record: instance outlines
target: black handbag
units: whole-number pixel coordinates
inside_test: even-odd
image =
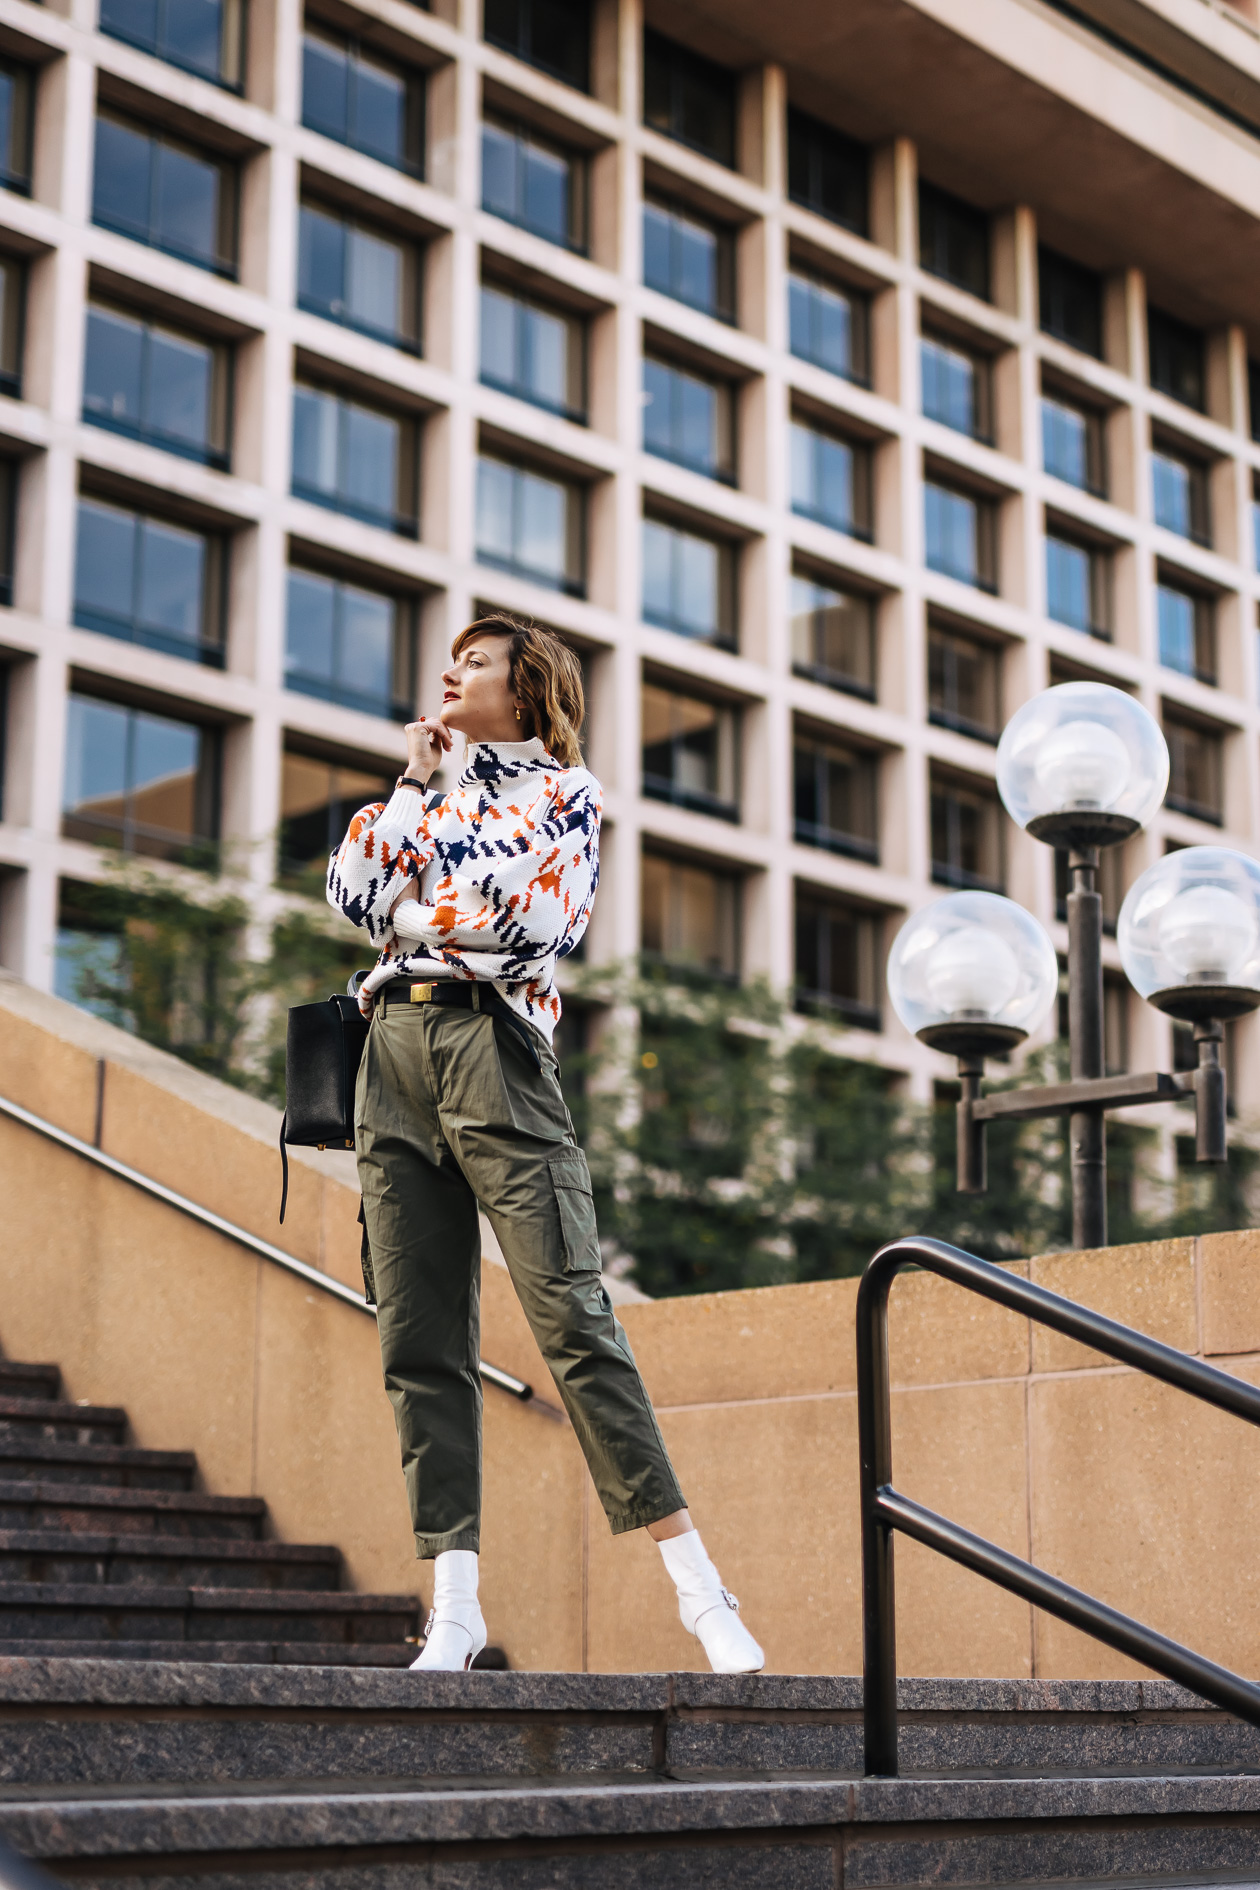
[[[283,1182],[279,1220],[283,1223],[287,1203],[288,1181],[287,1146],[353,1148],[355,1088],[359,1065],[368,1030],[368,1020],[362,1015],[355,995],[332,995],[324,1002],[291,1007],[288,1013],[285,1084],[286,1107],[279,1132]]]

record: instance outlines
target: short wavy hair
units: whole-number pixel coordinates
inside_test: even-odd
[[[584,765],[579,737],[586,713],[581,667],[575,654],[557,632],[515,618],[505,613],[493,613],[463,628],[454,641],[451,654],[456,658],[476,635],[494,635],[508,637],[510,686],[521,702],[523,738],[539,737],[549,754],[568,768]]]

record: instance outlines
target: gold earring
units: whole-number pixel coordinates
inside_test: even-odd
[[[516,719],[519,723],[521,720],[521,713],[519,707],[518,707],[515,712]]]

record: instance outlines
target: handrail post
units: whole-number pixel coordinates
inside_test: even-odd
[[[860,1498],[862,1539],[864,1768],[867,1775],[895,1777],[898,1773],[896,1681],[896,1648],[893,1529],[878,1515],[878,1490],[892,1479],[890,1391],[888,1361],[888,1294],[899,1265],[883,1267],[874,1262],[862,1278],[857,1301],[857,1392],[860,1459]]]

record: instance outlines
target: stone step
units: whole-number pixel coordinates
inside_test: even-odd
[[[137,1536],[181,1536],[193,1539],[260,1541],[267,1504],[258,1497],[229,1497],[179,1491],[149,1490],[73,1484],[64,1480],[0,1479],[0,1529],[35,1529]]]
[[[279,1591],[328,1591],[340,1587],[341,1555],[336,1547],[159,1535],[84,1533],[59,1530],[0,1528],[0,1606],[10,1583],[50,1583],[208,1587]]]
[[[10,1582],[0,1585],[0,1641],[73,1639],[77,1640],[211,1642],[239,1640],[399,1645],[418,1632],[419,1603],[415,1596],[212,1587]]]
[[[97,1639],[0,1639],[0,1673],[10,1661],[55,1660],[58,1665],[87,1662],[111,1668],[139,1664],[179,1663],[180,1670],[205,1667],[278,1664],[320,1668],[367,1667],[375,1669],[408,1668],[419,1650],[413,1641],[352,1644],[331,1642],[101,1640]],[[487,1649],[476,1665],[492,1670],[507,1666],[500,1650]],[[0,1787],[4,1775],[0,1767]]]
[[[157,1450],[114,1444],[79,1444],[44,1438],[16,1438],[0,1433],[0,1477],[7,1481],[30,1478],[98,1486],[184,1492],[191,1490],[198,1466],[193,1452]]]
[[[0,1358],[0,1395],[54,1400],[58,1398],[61,1387],[61,1369],[55,1364],[23,1363]]]
[[[42,1439],[82,1444],[122,1444],[127,1430],[127,1415],[122,1408],[24,1396],[0,1395],[0,1436],[17,1440]]]

